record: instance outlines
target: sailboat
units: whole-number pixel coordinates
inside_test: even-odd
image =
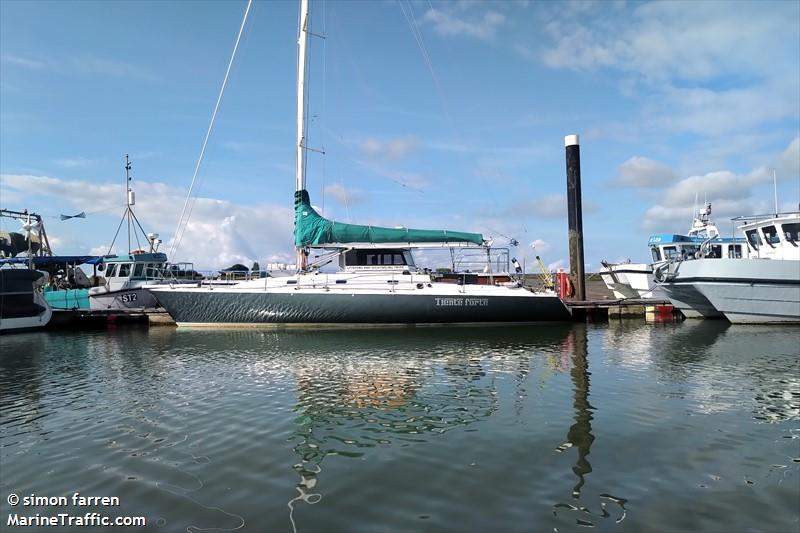
[[[309,31],[309,0],[300,0],[298,51],[296,167],[296,190],[294,196],[294,241],[297,257],[297,273],[283,277],[268,277],[220,287],[175,285],[150,288],[151,292],[180,326],[337,325],[515,323],[571,319],[571,313],[553,290],[534,292],[519,281],[479,284],[472,275],[443,279],[415,265],[412,250],[422,248],[476,248],[489,253],[491,244],[481,234],[457,231],[381,227],[341,223],[325,218],[313,208],[306,186],[305,164],[306,92],[306,53]],[[321,258],[309,263],[310,250],[322,250]],[[326,273],[321,268],[338,262],[338,270]]]

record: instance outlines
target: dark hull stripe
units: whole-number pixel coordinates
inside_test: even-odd
[[[792,280],[788,279],[765,279],[743,278],[709,277],[698,277],[684,278],[682,277],[678,279],[667,283],[677,285],[695,283],[718,283],[735,284],[752,285],[754,284],[765,285],[800,286],[800,278]]]
[[[152,292],[177,323],[206,324],[368,324],[485,323],[506,323],[571,320],[571,314],[558,297],[494,296],[473,297],[469,296],[400,295],[396,294],[379,295],[268,293],[230,293],[169,291],[165,290]]]

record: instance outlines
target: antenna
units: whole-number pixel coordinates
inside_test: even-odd
[[[778,205],[777,186],[776,171],[773,167],[773,180],[774,196],[775,214],[777,217],[778,213]]]
[[[131,192],[131,182],[130,171],[132,167],[129,158],[129,154],[126,154],[125,165],[124,167],[126,176],[126,216],[130,210],[131,203],[132,197]],[[128,246],[127,250],[130,251],[131,249],[131,223],[130,216],[128,216],[127,224],[128,228]]]

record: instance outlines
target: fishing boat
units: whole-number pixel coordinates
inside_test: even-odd
[[[619,298],[667,299],[671,296],[678,303],[677,307],[689,318],[704,317],[722,317],[697,294],[677,294],[667,295],[667,289],[655,281],[653,275],[654,266],[666,261],[697,256],[704,242],[710,239],[714,241],[707,251],[707,258],[737,258],[746,253],[744,238],[723,238],[710,218],[711,212],[711,203],[707,204],[697,212],[687,233],[683,234],[655,234],[650,236],[648,242],[652,263],[608,263],[604,261],[600,274],[606,285]],[[691,304],[684,302],[687,298],[691,300]]]
[[[480,234],[456,231],[382,227],[342,223],[324,218],[312,206],[306,187],[306,55],[309,14],[308,0],[300,0],[298,48],[296,163],[294,206],[294,239],[298,269],[293,275],[244,281],[228,286],[179,285],[154,287],[150,290],[179,326],[333,325],[511,323],[570,319],[570,312],[553,291],[533,292],[518,279],[503,283],[492,278],[490,255],[492,243]],[[490,284],[479,284],[465,274],[455,283],[437,279],[433,272],[415,266],[413,251],[422,248],[478,249],[486,254]],[[308,262],[312,250],[320,252],[316,261]]]
[[[654,270],[656,279],[662,283],[669,295],[687,293],[699,295],[714,311],[734,323],[800,323],[800,212],[741,217],[732,220],[743,223],[739,228],[745,235],[747,250],[746,256],[738,258],[705,258],[712,241],[704,244],[697,258],[663,263]]]

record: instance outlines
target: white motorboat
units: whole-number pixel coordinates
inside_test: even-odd
[[[700,297],[704,306],[708,305],[733,323],[800,323],[800,213],[787,213],[733,219],[744,223],[739,228],[744,232],[747,243],[747,257],[714,259],[702,257],[704,251],[713,241],[705,244],[700,258],[664,263],[656,269],[656,279],[663,279],[663,285],[672,299],[672,294],[689,293]]]
[[[45,327],[49,322],[52,316],[52,310],[41,294],[41,289],[48,279],[47,273],[27,268],[0,268],[0,333],[25,331]]]
[[[226,286],[176,286],[155,287],[150,290],[179,326],[335,325],[494,323],[519,323],[548,320],[568,320],[572,315],[554,291],[533,292],[518,281],[495,284],[491,274],[490,245],[480,234],[454,231],[380,227],[341,223],[324,218],[312,207],[306,187],[305,165],[306,83],[305,76],[309,13],[307,0],[300,0],[298,52],[295,223],[294,237],[297,254],[297,272],[287,277],[267,277]],[[440,279],[428,270],[417,268],[412,257],[412,248],[473,248],[486,252],[489,284],[472,283],[472,277]],[[323,258],[308,265],[311,249],[323,250]],[[323,272],[324,266],[338,264],[335,272]]]
[[[707,204],[697,212],[686,235],[668,234],[654,234],[649,239],[648,245],[651,253],[652,263],[634,263],[628,262],[615,264],[604,262],[600,274],[606,285],[620,299],[636,298],[649,299],[666,299],[670,297],[662,286],[655,282],[653,275],[653,267],[665,260],[677,258],[694,257],[700,250],[701,245],[708,239],[715,240],[708,252],[709,257],[719,258],[724,257],[741,257],[745,250],[744,240],[740,238],[721,238],[717,227],[711,220],[711,203]],[[697,301],[697,296],[672,294],[675,300],[681,302],[678,308],[682,310],[687,317],[714,316],[722,316],[709,306]],[[694,302],[690,305],[682,300],[690,298]]]

